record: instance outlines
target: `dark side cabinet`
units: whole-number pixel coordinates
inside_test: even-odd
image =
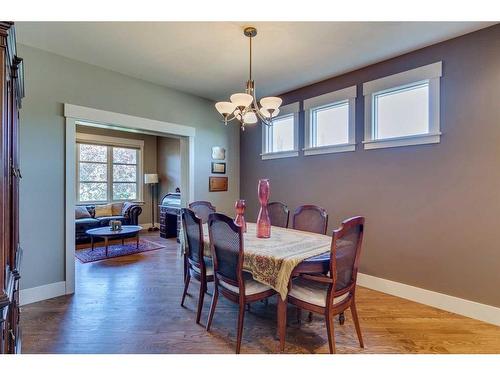
[[[180,212],[181,200],[180,193],[167,193],[163,198],[159,206],[160,218],[160,236],[163,238],[170,238],[177,237],[177,241],[179,242],[180,220]]]
[[[21,268],[22,251],[19,241],[19,181],[21,177],[19,166],[19,110],[21,106],[21,100],[24,96],[24,80],[22,59],[17,56],[14,24],[10,22],[0,22],[0,117],[1,121],[0,142],[0,254],[0,353],[19,353],[21,349],[21,340],[19,298],[19,282],[21,275]]]

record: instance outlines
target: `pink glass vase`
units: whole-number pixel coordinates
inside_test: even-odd
[[[240,226],[241,226],[244,233],[246,233],[247,229],[246,223],[244,215],[246,204],[245,200],[241,199],[236,201],[235,205],[236,213],[235,223]]]
[[[257,238],[270,238],[271,234],[271,225],[267,207],[268,202],[270,194],[270,185],[268,179],[260,179],[258,186],[258,193],[259,201],[261,205],[258,216],[257,221]]]

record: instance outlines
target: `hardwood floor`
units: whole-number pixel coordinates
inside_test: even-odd
[[[186,309],[180,306],[182,291],[182,263],[175,240],[163,240],[156,234],[144,233],[144,237],[167,246],[163,249],[92,263],[82,264],[77,261],[76,272],[76,295],[55,298],[22,307],[23,353],[235,353],[237,306],[220,297],[210,333],[204,327],[212,297],[206,296],[202,316],[202,326],[195,323],[197,294],[199,285],[193,280],[190,289],[191,295],[186,298]],[[342,326],[335,322],[337,353],[500,353],[500,328],[474,320],[364,288],[359,288],[357,303],[366,349],[359,348],[350,313],[346,312],[346,324]],[[276,329],[276,297],[272,297],[267,307],[261,302],[252,304],[250,313],[246,313],[241,353],[277,353],[278,343],[275,339]],[[295,323],[295,309],[290,306],[288,313],[287,343],[285,351],[289,353],[329,353],[325,325],[322,317],[315,315],[312,322]]]

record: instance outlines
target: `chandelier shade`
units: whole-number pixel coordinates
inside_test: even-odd
[[[244,93],[237,93],[230,96],[231,103],[232,102],[237,107],[241,107],[245,108],[251,105],[253,101],[253,97],[251,95]]]
[[[249,79],[246,84],[246,88],[244,93],[236,93],[230,96],[230,102],[217,102],[215,106],[218,112],[223,116],[223,120],[225,124],[235,119],[240,122],[241,129],[245,131],[245,125],[250,124],[254,124],[260,121],[267,126],[272,126],[274,118],[278,115],[280,107],[282,103],[282,99],[278,97],[265,97],[260,100],[260,108],[257,102],[255,91],[255,85],[252,79],[252,40],[257,34],[257,30],[251,26],[244,29],[244,35],[249,38]]]
[[[243,117],[243,121],[247,124],[254,124],[258,122],[258,120],[257,115],[253,112],[249,111],[251,112],[244,113],[246,114]]]
[[[226,116],[230,114],[235,110],[236,106],[234,103],[230,102],[219,102],[215,104],[215,106],[218,111],[218,112],[224,116]]]
[[[269,110],[265,108],[262,108],[261,107],[260,112],[264,117],[268,118],[272,118],[276,117],[279,113],[280,112],[279,108],[275,110],[270,112]]]
[[[264,97],[266,98],[262,98],[260,101],[261,106],[266,109],[277,110],[280,106],[282,103],[282,99],[278,97]]]

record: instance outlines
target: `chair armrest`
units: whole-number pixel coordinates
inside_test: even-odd
[[[142,212],[142,207],[138,205],[132,205],[126,210],[125,215],[124,213],[125,218],[129,219],[131,225],[138,225],[138,218],[139,216]]]

